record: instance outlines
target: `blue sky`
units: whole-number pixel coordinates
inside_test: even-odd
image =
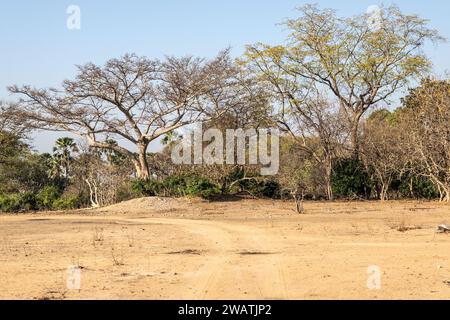
[[[285,34],[282,27],[276,24],[287,18],[295,16],[294,8],[306,3],[315,2],[324,7],[337,9],[340,15],[348,16],[364,12],[371,5],[396,3],[405,13],[417,13],[430,20],[430,25],[440,31],[442,35],[450,39],[450,2],[444,0],[412,1],[400,0],[396,1],[354,0],[331,1],[257,0],[188,0],[112,1],[76,0],[66,1],[48,0],[32,1],[17,0],[0,2],[0,100],[12,100],[5,87],[12,84],[30,84],[37,87],[58,86],[63,79],[72,77],[75,72],[75,65],[90,62],[101,64],[108,59],[131,52],[152,57],[161,57],[165,55],[184,55],[188,54],[210,57],[225,47],[231,46],[236,57],[241,53],[245,44],[257,42],[276,43],[282,41]],[[426,51],[434,63],[436,72],[441,74],[450,69],[450,46],[447,42],[436,47],[428,46]],[[66,23],[68,16],[66,10],[69,5],[78,5],[81,10],[81,30],[67,30]],[[55,138],[61,134],[46,134],[38,134],[33,143],[39,151],[50,151]]]

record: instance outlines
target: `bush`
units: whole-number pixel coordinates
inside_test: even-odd
[[[190,179],[188,179],[185,191],[186,191],[186,195],[193,196],[198,196],[204,198],[208,198],[212,196],[220,193],[218,186],[214,184],[207,179],[202,177],[194,177]]]
[[[40,210],[41,209],[50,209],[53,207],[53,203],[61,196],[61,189],[53,185],[48,185],[43,188],[38,194],[36,198],[37,198],[37,204]]]
[[[180,197],[178,196],[185,196],[187,193],[187,189],[189,180],[194,178],[193,177],[195,176],[185,175],[172,175],[174,176],[170,176],[163,180],[161,185],[163,192],[164,190],[164,195]]]
[[[21,202],[20,200],[21,198],[19,194],[3,194],[1,195],[0,196],[0,210],[4,212],[16,212],[20,210],[21,208]]]
[[[69,197],[65,197],[59,198],[54,201],[52,205],[53,209],[58,210],[63,210],[74,209],[79,208],[80,204],[80,198],[77,196],[71,196]]]
[[[400,179],[393,181],[392,185],[392,189],[398,191],[400,197],[403,198],[428,199],[434,199],[439,197],[438,193],[435,187],[430,180],[425,177],[417,175],[408,174],[404,176]]]
[[[370,197],[373,185],[369,175],[361,161],[353,159],[342,159],[335,164],[332,182],[333,193],[339,197],[354,197],[354,196],[366,198]]]
[[[28,211],[46,209],[62,210],[79,208],[81,203],[80,197],[76,196],[57,197],[60,192],[52,186],[44,188],[37,196],[29,192],[21,194],[17,193],[11,194],[0,194],[0,211],[5,212],[11,212]]]
[[[239,183],[240,189],[247,191],[252,195],[258,197],[266,197],[275,198],[280,196],[280,186],[278,182],[273,180],[269,180],[259,181],[255,179],[249,180],[244,180]]]
[[[16,193],[14,194],[4,194],[0,195],[0,210],[4,212],[12,212],[25,211],[36,210],[37,208],[36,198],[35,198],[34,194],[28,192],[21,194]]]
[[[30,192],[26,192],[20,196],[20,202],[21,210],[29,211],[33,210],[37,210],[38,208],[37,202],[35,194],[34,194]]]
[[[116,197],[116,202],[120,202],[129,200],[135,197],[136,192],[133,189],[133,184],[131,183],[127,183],[119,186],[116,191],[116,194],[115,199]]]
[[[161,181],[152,179],[148,180],[134,180],[131,185],[132,191],[138,196],[172,196],[176,197],[185,196],[197,196],[207,198],[213,195],[220,193],[218,186],[211,182],[206,178],[195,175],[173,175],[175,176],[170,176]]]
[[[162,183],[156,180],[150,179],[152,180],[146,180],[136,179],[138,180],[133,180],[131,183],[131,189],[133,193],[137,196],[155,196],[159,194],[163,188]]]

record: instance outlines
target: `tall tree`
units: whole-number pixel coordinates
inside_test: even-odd
[[[62,168],[62,174],[63,178],[68,179],[70,174],[70,167],[73,159],[71,154],[78,151],[76,143],[72,138],[66,137],[56,139],[55,146],[53,149],[54,154],[53,155],[56,161],[58,166]]]
[[[13,86],[8,89],[20,97],[16,105],[16,117],[29,120],[33,128],[57,131],[68,131],[86,138],[92,147],[113,150],[127,156],[134,164],[138,177],[145,179],[149,178],[149,172],[146,153],[150,142],[180,127],[198,120],[205,115],[214,116],[217,110],[224,107],[224,101],[230,97],[226,95],[226,87],[230,85],[230,76],[234,73],[234,69],[226,50],[211,60],[189,57],[180,58],[168,57],[164,61],[152,60],[134,55],[126,55],[118,59],[109,60],[103,67],[90,63],[78,67],[78,73],[75,79],[64,81],[61,89],[36,89],[29,86]],[[119,144],[107,143],[112,139],[126,142]]]
[[[428,70],[430,64],[422,49],[427,40],[437,41],[442,39],[435,30],[428,28],[426,20],[416,15],[404,14],[395,6],[382,9],[376,25],[368,23],[369,17],[365,14],[347,18],[338,17],[332,9],[321,10],[315,5],[307,5],[300,8],[300,17],[287,20],[285,24],[291,33],[284,45],[274,46],[259,44],[248,46],[246,58],[249,65],[261,74],[262,79],[270,82],[280,94],[296,104],[302,104],[302,97],[306,96],[311,85],[325,92],[330,97],[334,97],[344,112],[349,123],[353,157],[358,158],[360,149],[359,128],[362,117],[375,104],[385,101],[400,89],[404,87],[414,79]]]

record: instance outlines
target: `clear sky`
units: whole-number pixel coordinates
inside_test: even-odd
[[[184,55],[188,54],[210,57],[225,47],[231,46],[236,57],[242,52],[245,44],[257,42],[276,43],[282,41],[285,35],[283,27],[276,24],[287,18],[295,16],[294,8],[314,1],[322,7],[337,9],[340,15],[348,16],[365,12],[370,5],[396,4],[406,13],[417,13],[430,20],[430,25],[440,31],[442,35],[450,39],[450,2],[446,0],[413,1],[409,0],[385,1],[367,0],[319,0],[313,1],[277,0],[140,0],[117,1],[85,0],[45,0],[35,1],[15,0],[0,2],[0,100],[12,100],[5,87],[12,84],[28,84],[39,87],[58,86],[63,79],[72,77],[75,72],[75,65],[90,62],[102,64],[108,59],[131,52],[152,57],[161,57],[165,55]],[[437,73],[441,74],[450,69],[450,46],[447,42],[436,47],[428,46],[427,51],[434,64]],[[78,5],[81,10],[81,30],[69,30],[66,25],[68,16],[66,12],[68,5]],[[56,137],[62,134],[37,134],[33,143],[39,151],[50,151]]]

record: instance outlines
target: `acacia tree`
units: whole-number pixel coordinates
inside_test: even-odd
[[[16,117],[28,120],[33,128],[71,132],[87,139],[91,147],[116,151],[128,157],[133,162],[138,178],[149,179],[149,168],[146,154],[150,142],[180,127],[198,120],[205,115],[212,116],[220,114],[220,109],[226,106],[225,100],[229,97],[224,93],[230,84],[230,76],[235,72],[226,50],[211,60],[189,57],[178,58],[168,57],[164,61],[152,60],[134,55],[126,55],[118,59],[109,60],[103,67],[90,63],[78,67],[78,73],[74,80],[64,80],[61,89],[36,89],[29,86],[13,86],[8,89],[20,97],[16,105]],[[121,143],[110,144],[111,138]]]
[[[338,17],[334,11],[329,9],[321,10],[315,5],[307,5],[300,8],[300,17],[286,21],[285,25],[291,33],[284,45],[274,46],[258,44],[247,47],[246,58],[251,66],[262,73],[262,78],[270,81],[286,97],[301,105],[300,96],[291,93],[292,86],[283,86],[284,82],[296,83],[294,90],[303,89],[303,96],[308,94],[308,90],[311,84],[325,92],[329,97],[333,97],[345,113],[349,125],[352,151],[355,158],[359,158],[359,128],[362,117],[375,104],[385,101],[400,89],[404,87],[411,81],[428,70],[430,63],[421,50],[427,40],[437,41],[441,39],[436,31],[427,27],[427,21],[416,15],[404,15],[397,7],[393,6],[381,10],[377,27],[369,23],[367,14],[346,18]]]

